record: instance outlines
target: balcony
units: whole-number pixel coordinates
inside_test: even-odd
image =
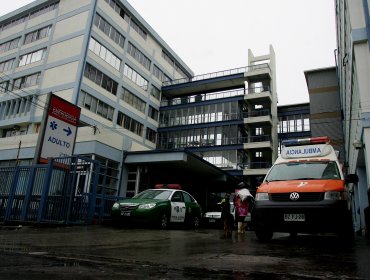
[[[224,91],[213,93],[204,94],[200,94],[189,96],[175,98],[168,100],[163,99],[161,102],[160,106],[163,107],[168,106],[172,106],[184,104],[196,103],[206,101],[214,100],[233,97],[238,96],[243,96],[245,93],[244,89],[238,89],[236,90]]]
[[[259,76],[261,71],[261,73],[270,73],[271,71],[268,63],[263,64],[255,65],[238,68],[210,73],[201,75],[195,76],[191,78],[185,78],[176,80],[168,81],[163,82],[162,91],[165,95],[172,96],[181,96],[194,93],[211,92],[211,91],[220,90],[234,89],[239,88],[244,86],[244,82],[247,80],[246,76],[253,76],[255,72]]]
[[[256,100],[260,101],[263,100],[267,100],[271,103],[272,102],[272,98],[271,94],[270,87],[256,87],[252,88],[249,88],[245,89],[245,94],[246,94],[244,98],[246,100]]]
[[[258,110],[247,112],[244,116],[244,123],[247,124],[253,124],[257,123],[259,124],[263,123],[267,123],[270,125],[272,125],[272,120],[270,112],[271,111],[267,109],[265,110]]]
[[[250,136],[247,143],[244,143],[244,149],[265,149],[267,148],[272,150],[273,149],[271,139],[271,135],[259,135],[257,136]]]
[[[272,165],[270,162],[251,162],[251,163],[246,165],[244,168],[243,175],[255,175],[259,176],[262,175],[266,175]]]

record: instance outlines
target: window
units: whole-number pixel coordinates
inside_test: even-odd
[[[149,117],[156,121],[158,121],[159,111],[154,108],[155,107],[149,106],[149,110],[148,115]]]
[[[14,49],[18,48],[21,36],[17,38],[13,39],[4,43],[0,44],[0,53],[3,53],[8,51]]]
[[[28,44],[35,41],[48,37],[51,29],[51,25],[48,26],[43,28],[42,28],[32,32],[28,33],[25,35],[24,44]]]
[[[109,77],[93,66],[87,63],[86,64],[85,70],[84,72],[84,76],[103,88],[114,95],[116,95],[118,86],[118,83],[113,80]]]
[[[130,42],[129,43],[128,48],[128,52],[131,56],[148,70],[150,70],[151,61],[137,48]]]
[[[125,88],[123,88],[123,92],[121,96],[121,99],[136,109],[142,112],[143,113],[145,113],[145,109],[146,103],[141,99],[135,95]]]
[[[97,27],[109,37],[117,44],[122,48],[124,48],[124,43],[125,39],[123,35],[118,31],[102,17],[98,14],[95,15],[94,25]]]
[[[139,74],[136,71],[126,64],[125,65],[123,74],[133,82],[140,87],[146,91],[147,91],[148,87],[148,81]]]
[[[8,100],[6,101],[0,102],[0,120],[6,119],[7,118],[14,117],[15,114],[19,116],[24,115],[30,112],[31,106],[33,101],[33,97],[34,96],[30,95],[28,96],[15,99]]]
[[[142,136],[143,132],[143,124],[126,115],[121,112],[118,112],[117,123],[120,126],[140,136]]]
[[[4,81],[6,82],[1,82],[0,85],[0,93],[4,93],[8,91],[9,87],[9,81]]]
[[[152,96],[158,100],[160,100],[160,90],[154,86],[152,86],[151,89],[151,96]]]
[[[79,103],[78,101],[79,106],[87,109],[92,112],[101,116],[106,119],[112,121],[113,119],[114,108],[105,103],[84,91],[81,91],[79,97]]]
[[[146,133],[146,139],[154,143],[156,143],[157,132],[149,128],[147,128]]]
[[[158,78],[161,82],[166,82],[171,80],[160,68],[155,65],[154,66],[152,72],[154,76]]]
[[[166,52],[162,50],[162,57],[172,66],[174,66],[175,62],[174,61]]]
[[[56,2],[48,5],[47,5],[32,11],[32,12],[26,14],[7,22],[1,26],[0,25],[0,30],[5,30],[12,27],[17,25],[43,14],[53,10],[57,9],[59,5],[59,1]]]
[[[129,22],[129,17],[128,15],[122,7],[120,7],[118,3],[114,0],[105,0],[117,14],[119,14],[125,21]]]
[[[105,47],[97,41],[92,37],[90,39],[89,45],[89,49],[101,58],[106,62],[119,71],[121,63],[121,60]]]
[[[15,60],[15,58],[2,62],[0,62],[0,72],[3,72],[11,70],[13,66],[13,64]]]
[[[36,62],[41,60],[44,59],[46,52],[46,48],[43,49],[39,50],[38,50],[34,52],[30,53],[20,56],[19,61],[19,67],[22,66]]]
[[[41,72],[39,72],[37,73],[25,76],[15,79],[13,85],[13,89],[21,89],[33,86],[38,85],[40,81]]]
[[[131,17],[130,25],[142,38],[146,40],[147,36],[147,33],[143,30],[145,29],[141,28]]]

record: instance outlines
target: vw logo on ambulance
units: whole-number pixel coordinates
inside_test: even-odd
[[[290,200],[291,200],[295,201],[299,199],[299,194],[296,192],[294,192],[290,194]]]

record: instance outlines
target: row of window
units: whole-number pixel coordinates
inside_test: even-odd
[[[165,126],[182,125],[186,125],[211,122],[233,120],[242,118],[238,101],[232,101],[223,103],[211,104],[201,106],[181,108],[170,110],[162,111],[160,117],[160,124],[163,128]]]
[[[85,108],[94,113],[101,116],[106,119],[111,121],[113,120],[114,108],[91,95],[84,91],[81,91],[79,97],[79,103],[78,101],[79,106]]]
[[[49,26],[41,28],[37,30],[30,32],[25,35],[24,41],[24,45],[28,44],[41,39],[48,37],[50,33],[51,28],[51,24]],[[3,53],[8,51],[14,49],[18,48],[21,37],[17,37],[1,44],[0,45],[0,53]]]
[[[23,55],[19,57],[18,67],[19,67],[30,64],[35,62],[40,61],[45,58],[46,50],[46,48],[39,50],[26,54]],[[2,62],[0,62],[0,72],[3,72],[10,71],[12,68],[16,59],[12,57],[12,59]]]
[[[95,18],[94,22],[95,26],[96,26],[109,37],[115,42],[122,48],[124,48],[124,45],[125,37],[111,25],[111,24],[98,14],[95,14]]]
[[[109,50],[97,41],[92,37],[90,39],[89,45],[89,49],[101,58],[106,62],[119,71],[120,70],[121,60],[116,56]]]
[[[144,39],[148,38],[147,37],[147,34],[143,28],[141,28],[131,17],[131,21],[130,18],[123,8],[114,0],[105,0],[117,14],[119,14],[126,22],[130,22],[130,26]]]
[[[45,48],[38,50],[21,56],[20,55],[18,67],[30,64],[35,62],[40,61],[44,59],[46,54],[46,48]]]
[[[51,27],[51,25],[44,27],[26,34],[25,36],[24,43],[24,44],[28,44],[35,41],[48,37],[50,33]]]
[[[129,22],[129,17],[128,15],[122,7],[114,0],[105,0],[115,12],[121,16],[126,22]]]
[[[142,76],[138,73],[132,68],[126,64],[125,63],[123,74],[129,79],[141,88],[146,91],[148,90],[148,86],[149,84],[147,80]]]
[[[133,107],[143,113],[145,113],[145,108],[146,104],[145,101],[144,101],[135,95],[125,88],[123,88],[123,92],[121,96],[121,99],[132,106]]]
[[[118,83],[105,74],[88,63],[86,63],[84,74],[84,76],[99,86],[103,88],[114,95],[118,94],[117,93]]]
[[[8,60],[0,63],[0,72],[3,72],[11,70],[13,66],[15,59],[15,58]]]
[[[140,136],[142,136],[143,132],[143,124],[126,115],[121,112],[118,112],[118,115],[116,123],[120,126]]]
[[[169,54],[167,54],[163,49],[162,51],[162,56],[164,59],[165,60],[173,67],[174,67],[175,70],[184,78],[188,77],[185,73],[175,61],[175,60],[171,58]]]
[[[153,67],[153,75],[156,77],[162,82],[170,81],[171,80],[160,68],[155,65]]]
[[[1,44],[0,45],[0,54],[8,51],[14,49],[18,48],[20,40],[21,37],[17,37]]]
[[[114,108],[111,106],[84,91],[81,91],[79,97],[78,103],[80,107],[85,108],[90,111],[96,114],[101,116],[106,119],[112,121],[114,113]],[[120,112],[119,111],[117,122],[119,125],[141,136],[142,136],[143,127],[144,127],[141,123],[126,115]],[[147,139],[155,144],[157,134],[153,129],[147,128],[146,135],[146,139]],[[127,102],[135,107],[135,104],[131,104],[134,99],[132,94],[128,91],[124,89],[123,96],[124,97],[130,96],[128,101],[127,97],[122,99]],[[144,111],[145,109],[145,101],[144,104]]]
[[[0,93],[3,93],[14,90],[22,89],[40,84],[41,71],[36,73],[17,78],[12,81],[14,82],[9,81],[5,81],[0,83]]]
[[[33,12],[27,13],[27,14],[7,22],[1,26],[0,25],[0,30],[5,30],[12,27],[22,23],[36,17],[46,13],[53,10],[57,9],[59,5],[59,1],[56,2],[48,5],[47,5],[32,11]]]
[[[0,120],[3,120],[9,118],[14,118],[14,116],[25,114],[30,112],[33,100],[33,96],[29,96],[25,97],[0,102]]]
[[[279,117],[278,128],[278,133],[288,133],[295,132],[310,131],[310,123],[309,116],[308,114],[305,114],[301,115],[295,115],[284,117]]]
[[[137,48],[130,42],[129,41],[128,49],[128,53],[136,60],[142,65],[149,71],[150,71],[150,69],[151,61]]]
[[[103,18],[98,14],[96,14],[94,24],[101,30],[109,37],[112,39],[124,49],[124,42],[125,38],[112,26]],[[150,72],[151,61],[148,57],[130,42],[128,46],[127,52],[136,60],[142,65]],[[127,66],[127,69],[125,65],[126,70],[131,73],[125,72],[128,78],[141,87],[145,90],[149,88],[146,80],[139,74],[135,71],[131,71],[132,68]],[[158,66],[154,65],[152,72],[153,75],[163,82],[172,80],[165,74]],[[112,63],[118,63],[116,61]],[[104,46],[99,43],[102,47]],[[100,50],[98,50],[100,54]],[[116,57],[116,59],[120,58]]]

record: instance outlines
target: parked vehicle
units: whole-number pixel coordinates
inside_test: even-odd
[[[214,209],[217,211],[210,211],[206,212],[203,216],[203,224],[205,227],[214,228],[212,227],[218,228],[222,228],[223,226],[221,218],[221,205],[219,205],[218,209]],[[234,203],[230,201],[230,213],[232,214],[234,227],[236,226],[235,221],[236,221],[235,214],[235,210]],[[245,219],[245,222],[248,229],[251,228],[251,213],[248,213],[248,214]]]
[[[156,226],[162,229],[166,229],[171,224],[184,224],[193,228],[198,228],[200,225],[202,213],[201,207],[194,198],[194,197],[185,191],[177,189],[148,189],[129,199],[121,200],[114,203],[111,214],[113,221],[120,224],[137,222]]]
[[[318,137],[305,139],[283,141],[283,148],[281,154],[269,171],[256,193],[254,209],[252,213],[252,220],[257,238],[262,241],[267,241],[271,239],[274,232],[288,232],[294,236],[298,233],[321,233],[326,232],[337,233],[347,241],[353,240],[354,234],[352,220],[350,195],[346,183],[355,183],[359,180],[356,175],[348,175],[345,179],[335,151],[329,143],[329,137]]]

